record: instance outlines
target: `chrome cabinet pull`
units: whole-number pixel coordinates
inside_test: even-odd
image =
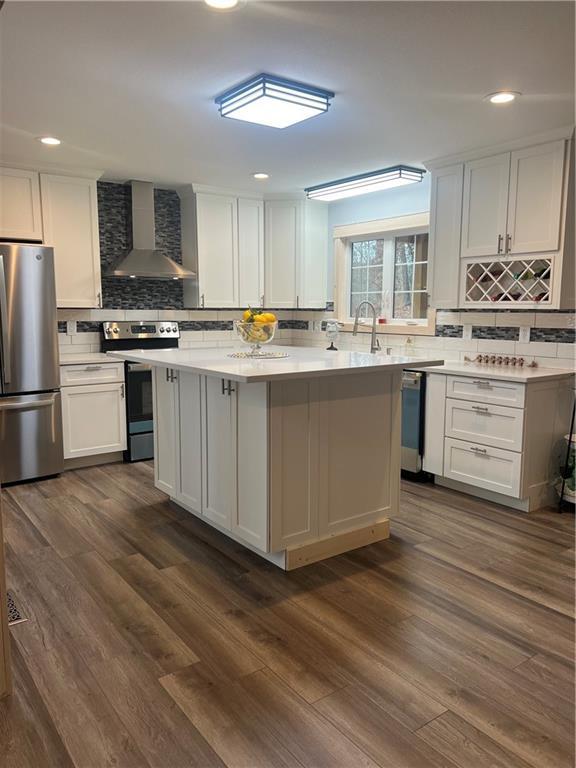
[[[483,380],[473,380],[473,382],[472,383],[478,386],[485,388],[492,388],[492,386],[489,381]]]
[[[470,451],[472,451],[476,453],[485,454],[487,454],[487,450],[484,448],[480,448],[475,446],[471,446],[470,449]]]
[[[201,297],[201,308],[204,308],[205,306],[205,294],[202,294]]]
[[[90,371],[94,371],[101,370],[103,366],[99,365],[90,365],[85,367],[85,371],[89,372]]]
[[[102,306],[101,294],[99,291],[97,294],[97,304],[100,309]]]
[[[503,237],[500,233],[498,236],[497,247],[497,254],[501,254],[502,252]]]
[[[123,382],[120,389],[121,397],[123,400],[125,397],[125,386]]]
[[[486,407],[474,405],[471,406],[473,410],[484,413],[489,413],[489,409]]]
[[[165,370],[166,382],[169,383],[170,383],[170,379],[169,370],[167,367]]]
[[[223,379],[221,379],[221,394],[224,395],[226,394],[225,380]]]
[[[264,302],[265,298],[264,295],[261,295],[260,300],[260,306],[263,307],[264,307]]]
[[[510,234],[506,234],[506,240],[505,253],[510,253],[511,251],[511,246],[512,238]]]

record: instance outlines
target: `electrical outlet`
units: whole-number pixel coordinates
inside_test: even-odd
[[[471,340],[472,338],[472,324],[463,324],[463,340]]]
[[[530,327],[526,326],[519,328],[519,342],[522,343],[529,343],[530,341]]]

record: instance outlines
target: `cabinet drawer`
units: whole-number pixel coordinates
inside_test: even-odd
[[[79,365],[67,365],[61,366],[61,386],[70,386],[107,383],[124,381],[124,364],[120,362],[109,363],[99,363]]]
[[[486,378],[461,376],[447,376],[447,382],[446,397],[455,398],[497,405],[502,405],[520,408],[524,408],[525,384]]]
[[[522,446],[524,413],[523,409],[501,406],[480,404],[468,401],[448,398],[446,401],[445,436],[480,443],[484,445],[515,451],[522,451]]]
[[[519,498],[521,464],[521,454],[496,448],[483,446],[476,443],[453,439],[446,437],[444,444],[444,476],[454,480],[513,497]]]

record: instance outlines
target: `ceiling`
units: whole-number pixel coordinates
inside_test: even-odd
[[[215,12],[200,2],[6,2],[1,12],[0,155],[3,162],[99,169],[109,180],[146,179],[169,187],[192,182],[240,189],[286,192],[349,175],[400,163],[419,164],[430,158],[530,135],[570,124],[574,118],[574,5],[570,2],[276,2],[247,0],[245,6],[233,12]],[[212,98],[232,85],[263,70],[335,91],[333,106],[327,114],[282,130],[220,118]],[[511,105],[496,107],[482,100],[485,94],[504,88],[521,91],[524,96]],[[46,148],[34,139],[41,134],[62,138],[60,148]],[[251,173],[262,170],[272,175],[267,183],[252,181]]]

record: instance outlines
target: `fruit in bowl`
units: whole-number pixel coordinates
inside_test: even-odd
[[[250,308],[243,313],[243,319],[234,321],[234,326],[237,333],[242,342],[251,345],[252,348],[250,354],[254,356],[258,356],[262,344],[266,344],[273,340],[278,325],[276,317],[273,313],[253,310]]]

